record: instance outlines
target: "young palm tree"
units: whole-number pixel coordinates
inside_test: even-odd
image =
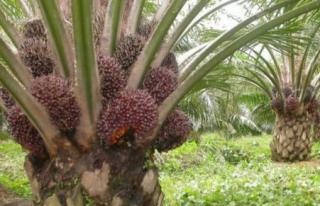
[[[250,85],[240,85],[244,82],[240,79],[236,83],[232,77],[232,73],[236,71],[237,66],[229,63],[227,64],[221,64],[209,73],[190,90],[179,103],[179,107],[191,118],[194,126],[194,135],[207,131],[211,131],[221,132],[226,138],[239,136],[249,134],[261,134],[262,130],[268,131],[269,122],[274,122],[273,114],[267,116],[266,113],[270,114],[269,110],[268,99],[264,94],[262,94]],[[247,91],[239,93],[239,86],[241,91]]]
[[[278,161],[299,161],[308,159],[311,152],[313,137],[311,130],[314,123],[318,116],[318,103],[317,99],[318,87],[317,79],[318,63],[320,53],[317,32],[319,31],[320,25],[318,21],[310,20],[312,27],[299,33],[289,35],[287,51],[280,54],[269,46],[265,45],[258,49],[252,49],[248,54],[252,60],[251,64],[246,68],[246,75],[243,76],[247,81],[253,84],[265,92],[271,100],[271,108],[276,112],[276,122],[274,128],[274,135],[273,140],[270,146],[273,160]],[[296,45],[302,41],[307,41],[304,49]],[[299,38],[298,43],[295,37]]]
[[[164,1],[151,22],[144,25],[140,18],[145,1],[139,0],[80,1],[76,0],[36,1],[20,1],[24,12],[30,18],[22,25],[16,25],[7,18],[0,18],[0,24],[11,40],[12,44],[4,39],[0,39],[0,51],[3,62],[0,69],[0,81],[4,89],[2,93],[2,106],[6,108],[7,117],[12,135],[19,144],[29,152],[25,162],[25,169],[30,180],[34,205],[89,205],[162,205],[163,197],[159,183],[157,171],[152,161],[154,150],[167,151],[183,143],[192,126],[188,118],[176,106],[179,101],[193,86],[212,69],[237,50],[276,26],[305,13],[319,8],[320,0],[303,2],[293,9],[264,24],[249,29],[239,37],[235,37],[241,29],[245,28],[259,17],[281,9],[297,1],[290,0],[282,1],[248,19],[201,48],[182,70],[176,64],[175,55],[171,52],[179,39],[199,21],[232,1],[225,3],[198,15],[203,8],[209,4],[209,0],[199,0],[192,7],[191,11],[169,32],[179,12],[188,1],[182,0],[168,0]],[[4,16],[5,10],[0,10]]]

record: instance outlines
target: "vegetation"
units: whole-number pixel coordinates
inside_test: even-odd
[[[319,173],[319,168],[320,164],[318,160],[301,163],[273,163],[269,158],[271,154],[268,146],[272,139],[270,135],[256,136],[244,136],[240,138],[228,140],[217,134],[210,134],[208,133],[203,135],[199,144],[191,140],[177,149],[163,155],[157,154],[157,162],[160,168],[161,185],[165,194],[165,205],[171,206],[186,205],[190,206],[235,205],[264,205],[268,206],[285,205],[316,205],[320,201],[319,196],[319,188],[320,184]],[[12,141],[4,141],[0,149],[2,155],[0,159],[1,163],[1,172],[0,183],[11,189],[20,196],[25,197],[31,197],[30,188],[28,182],[21,165],[23,161],[21,151]],[[320,146],[318,142],[314,147],[312,155],[315,158],[319,158]]]
[[[244,92],[235,94],[239,77],[249,80],[253,76],[258,79],[250,81],[269,95],[276,104],[271,106],[276,112],[275,137],[271,146],[273,159],[279,161],[305,160],[310,158],[312,142],[311,129],[316,118],[309,117],[316,109],[317,82],[310,93],[311,79],[316,74],[319,52],[316,48],[318,26],[313,27],[313,22],[317,22],[320,0],[290,0],[264,1],[252,0],[239,3],[243,7],[252,9],[230,29],[216,29],[209,26],[218,13],[237,0],[219,2],[211,0],[188,1],[182,0],[164,0],[160,2],[141,0],[99,0],[95,1],[61,0],[52,1],[42,0],[27,1],[23,0],[0,1],[0,25],[2,29],[0,40],[0,104],[8,125],[8,130],[16,143],[20,144],[25,152],[24,168],[31,187],[32,197],[25,204],[66,206],[103,205],[122,206],[126,205],[159,206],[164,204],[164,196],[159,180],[157,157],[184,144],[190,136],[199,134],[191,132],[195,128],[199,132],[217,130],[230,134],[229,139],[248,132],[256,135],[264,133],[267,123],[259,122],[257,113],[270,109],[261,94],[247,85],[243,85]],[[232,165],[250,161],[252,155],[241,149],[224,147],[216,150],[216,154]],[[257,96],[261,100],[260,105],[239,104]],[[305,51],[299,68],[305,68],[296,72],[295,64],[301,51]],[[197,101],[202,105],[203,111],[189,106]],[[266,47],[272,62],[268,63],[263,52]],[[264,75],[275,89],[266,86]],[[4,179],[14,178],[4,170]],[[311,37],[305,37],[308,29],[313,31]],[[289,59],[289,66],[284,60],[280,66],[279,59]],[[219,102],[219,107],[214,108],[212,102]],[[292,76],[290,87],[287,76]],[[20,193],[26,194],[22,185]],[[17,187],[6,183],[11,189]],[[196,35],[206,30],[203,35]],[[235,81],[229,78],[236,76]]]
[[[228,140],[216,134],[205,134],[200,144],[193,142],[189,142],[177,149],[160,157],[158,161],[161,169],[161,181],[166,197],[166,205],[174,206],[183,205],[193,206],[197,205],[201,206],[222,205],[264,205],[268,206],[285,205],[317,205],[319,200],[319,160],[301,163],[275,163],[270,160],[270,152],[269,147],[272,137],[268,135],[263,135],[258,137],[244,136],[240,138]],[[318,142],[314,147],[313,156],[318,158],[319,152],[319,146]]]
[[[244,64],[243,70],[246,71],[241,76],[248,82],[256,86],[270,98],[271,108],[276,112],[276,120],[274,132],[274,139],[271,146],[273,159],[279,161],[291,161],[308,159],[311,151],[312,139],[311,127],[315,122],[318,116],[317,83],[317,64],[319,53],[316,49],[318,46],[317,32],[318,33],[317,19],[310,18],[306,18],[307,26],[299,27],[303,24],[296,23],[296,31],[288,34],[290,38],[286,46],[286,51],[279,52],[272,48],[272,45],[264,44],[251,48],[245,53],[248,57]],[[311,36],[305,35],[311,31]]]

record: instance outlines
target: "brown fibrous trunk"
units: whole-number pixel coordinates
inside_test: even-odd
[[[291,114],[283,115],[285,114],[277,114],[273,138],[271,145],[270,144],[271,149],[272,159],[275,161],[286,162],[301,161],[309,159],[311,151],[312,145],[311,125],[312,126],[311,120],[308,114],[304,113],[304,114],[295,115]]]
[[[107,149],[98,147],[93,149],[91,153],[82,154],[76,157],[59,156],[53,160],[49,160],[45,162],[36,159],[30,155],[26,157],[25,168],[31,184],[33,196],[33,203],[35,206],[39,205],[70,206],[100,205],[121,206],[161,206],[164,197],[158,180],[158,174],[157,170],[152,163],[152,156],[147,156],[148,152],[133,148],[127,145],[122,145]]]

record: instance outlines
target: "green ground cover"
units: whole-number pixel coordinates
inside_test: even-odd
[[[270,160],[269,145],[271,136],[245,137],[227,140],[216,134],[204,134],[199,143],[191,141],[179,148],[166,154],[161,155],[157,154],[157,163],[160,167],[161,183],[166,196],[166,206],[221,206],[228,205],[232,206],[269,205],[273,206],[289,205],[305,206],[320,205],[320,163],[317,159],[320,148],[320,143],[315,144],[313,153],[314,159],[308,162],[289,164],[272,163]],[[24,173],[23,168],[24,154],[20,147],[9,140],[0,140],[0,184],[13,191],[19,196],[24,197],[30,197],[31,194],[27,179]]]
[[[215,134],[207,134],[202,137],[202,141],[198,144],[194,142],[190,142],[175,150],[158,158],[161,171],[161,182],[166,195],[166,205],[173,206],[183,205],[184,206],[231,206],[270,205],[279,206],[283,205],[287,206],[320,205],[320,161],[314,160],[309,162],[290,164],[271,163],[270,158],[269,144],[271,136],[247,137],[231,140],[226,140]],[[316,144],[314,148],[314,159],[318,156],[316,151],[320,151],[320,145]]]

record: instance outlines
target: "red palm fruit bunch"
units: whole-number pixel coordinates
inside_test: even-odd
[[[53,123],[62,133],[72,131],[79,123],[80,111],[73,93],[69,86],[69,82],[60,77],[52,75],[48,75],[37,78],[33,80],[30,90],[31,94],[45,107]],[[46,157],[47,155],[41,136],[28,119],[22,112],[19,107],[14,105],[7,112],[7,119],[9,126],[9,131],[16,141],[18,143],[25,149],[35,156],[41,158]]]
[[[120,145],[142,148],[148,145],[161,151],[165,151],[183,144],[192,128],[191,120],[180,110],[174,110],[168,117],[159,132],[157,140],[153,141],[149,138],[156,130],[159,117],[158,108],[163,102],[178,86],[178,65],[174,54],[170,53],[163,61],[159,68],[150,68],[139,88],[133,90],[126,87],[128,75],[131,67],[137,59],[154,27],[146,25],[139,33],[121,37],[113,55],[109,56],[99,51],[96,59],[98,68],[99,82],[102,105],[99,117],[96,124],[96,134],[100,143],[104,146],[115,148]],[[54,70],[56,65],[50,51],[46,32],[40,20],[34,20],[25,24],[23,28],[23,43],[19,52],[24,64],[29,68],[33,78],[30,87],[26,88],[32,96],[47,112],[53,125],[60,131],[61,137],[75,135],[80,122],[81,114],[74,90],[75,83],[59,75]],[[5,103],[9,110],[7,116],[11,134],[21,146],[35,156],[45,157],[47,153],[42,138],[33,125],[14,102],[6,90],[0,89],[0,96]]]
[[[292,113],[296,112],[300,105],[299,99],[294,95],[289,95],[291,96],[286,97],[285,102],[285,108],[286,112]]]
[[[271,107],[274,111],[278,113],[282,113],[283,112],[284,104],[281,98],[280,97],[276,97],[272,99],[271,102]]]
[[[148,91],[155,100],[157,104],[160,104],[177,88],[178,84],[178,76],[172,71],[166,67],[161,67],[156,69],[152,69],[146,77],[143,84],[144,88],[148,90]]]
[[[80,110],[76,101],[75,96],[69,85],[68,81],[61,77],[53,75],[50,75],[37,78],[32,82],[31,88],[31,92],[34,97],[44,106],[49,114],[52,121],[59,130],[66,132],[70,131],[74,129],[78,126],[80,118]]]
[[[44,26],[41,20],[39,19],[33,19],[35,20],[31,20],[25,23],[22,29],[23,36],[26,38],[32,38],[45,39],[46,37],[46,31]]]
[[[53,73],[55,65],[52,56],[50,48],[48,42],[46,31],[41,20],[37,19],[28,22],[24,25],[22,29],[23,35],[23,41],[19,50],[19,54],[23,62],[31,71],[33,77],[39,77],[43,75],[47,75]]]
[[[108,102],[109,102],[117,96],[124,88],[126,84],[126,76],[125,71],[121,69],[123,68],[121,66],[116,59],[102,54],[101,53],[98,57],[98,67],[100,78],[100,84],[101,82],[100,88],[103,100],[103,106],[106,106]]]
[[[165,57],[165,58],[162,63],[161,66],[165,67],[172,71],[173,72],[178,75],[179,74],[178,65],[175,55],[171,52]]]
[[[314,98],[315,99],[313,99],[309,102],[308,107],[307,109],[310,114],[315,115],[317,113],[318,113],[319,108],[319,104],[318,100]]]
[[[32,93],[39,102],[44,105],[55,125],[63,132],[68,131],[75,128],[79,122],[79,109],[72,93],[69,89],[66,81],[61,78],[54,76],[44,76],[33,81],[31,90]],[[12,106],[7,112],[7,119],[10,133],[21,146],[32,154],[38,157],[45,157],[46,155],[44,144],[40,135],[28,119],[17,106]]]
[[[294,92],[293,91],[291,87],[286,86],[285,88],[284,86],[282,93],[283,91],[283,93],[286,98],[293,95]]]
[[[296,112],[300,105],[299,99],[298,98],[295,93],[291,87],[286,86],[283,90],[283,94],[285,99],[285,111],[289,113],[293,113]]]
[[[142,36],[138,35],[131,35],[123,37],[122,38],[118,45],[117,46],[114,56],[118,61],[121,65],[124,70],[128,71],[129,69],[132,65],[137,59],[137,58],[140,54],[143,48],[145,43],[145,39]]]
[[[47,155],[43,141],[40,135],[36,129],[33,126],[28,119],[17,106],[14,106],[8,110],[7,115],[7,119],[9,127],[9,130],[10,134],[14,137],[15,141],[19,144],[25,149],[29,151],[33,155],[37,157],[42,158],[46,157]]]
[[[97,61],[100,78],[100,87],[103,100],[103,106],[97,126],[97,136],[106,144],[110,146],[128,142],[135,146],[141,147],[149,143],[148,137],[155,127],[158,119],[158,106],[178,87],[178,65],[174,54],[170,53],[164,60],[159,68],[151,69],[146,76],[141,87],[137,90],[126,90],[125,86],[128,74],[132,65],[137,59],[142,50],[146,40],[152,31],[146,24],[144,32],[122,38],[117,47],[113,58],[99,53]],[[172,143],[172,148],[184,142],[189,132],[181,132],[190,130],[191,126],[189,119],[180,111],[174,113],[166,121],[165,126],[162,131],[169,127],[171,132],[165,134],[161,131],[159,135],[163,141],[157,141],[157,147],[162,148],[168,148]]]
[[[155,127],[158,117],[158,107],[176,88],[178,84],[178,65],[174,54],[170,53],[164,60],[159,68],[151,69],[145,77],[141,88],[137,90],[125,90],[126,78],[131,66],[137,59],[142,50],[146,40],[152,31],[154,24],[146,24],[139,28],[138,34],[124,37],[120,41],[112,58],[102,54],[98,55],[98,68],[100,76],[100,86],[103,99],[103,106],[97,126],[97,134],[99,138],[108,145],[117,145],[125,141],[126,137],[133,137],[133,143],[137,146],[142,146],[149,143],[147,137]],[[188,132],[181,132],[190,130],[191,126],[189,119],[180,111],[174,112],[166,121],[165,125],[159,135],[161,137],[166,128],[170,128],[170,132],[165,135],[161,139],[166,141],[157,142],[158,147],[169,147],[170,143],[178,145],[186,139]]]
[[[291,87],[290,87],[287,86],[282,89],[282,95],[279,94],[275,88],[272,90],[272,94],[271,107],[274,111],[280,114],[285,112],[288,113],[294,113],[298,110],[300,106],[300,102],[298,98],[295,93]]]
[[[284,104],[279,94],[278,93],[277,89],[274,86],[272,89],[272,97],[270,105],[272,110],[273,110],[277,113],[281,113],[283,112]]]
[[[137,32],[139,32],[137,33],[146,39],[148,39],[150,36],[155,27],[157,22],[153,21],[148,21],[144,20],[144,22],[140,24],[140,25]]]
[[[124,90],[106,109],[102,110],[99,121],[97,127],[97,133],[100,138],[106,141],[107,144],[112,145],[119,142],[128,132],[131,132],[139,146],[143,146],[145,144],[144,139],[151,131],[156,125],[158,118],[158,113],[157,106],[153,98],[149,95],[147,91],[143,90]]]
[[[8,91],[4,88],[0,88],[0,98],[1,98],[3,102],[5,107],[8,109],[9,109],[16,104],[15,103],[15,102],[10,95]]]
[[[186,141],[189,134],[192,130],[192,123],[185,113],[178,109],[176,109],[168,116],[161,129],[155,143],[155,147],[158,151],[163,152],[168,151],[177,147],[181,145]]]

